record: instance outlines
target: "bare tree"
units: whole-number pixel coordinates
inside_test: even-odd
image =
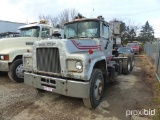
[[[58,17],[54,17],[50,15],[44,16],[46,15],[39,15],[39,20],[45,20],[54,27],[56,27],[58,23]]]
[[[45,21],[50,22],[50,15],[44,16],[46,15],[41,15],[40,13],[39,18],[39,20],[47,20]]]
[[[47,23],[49,23],[54,27],[61,27],[62,28],[65,22],[69,22],[70,20],[74,19],[74,18],[78,13],[79,12],[75,9],[65,9],[61,12],[60,13],[58,16],[45,15],[41,15],[41,13],[38,18],[40,19],[38,20],[45,20],[49,22]]]
[[[78,13],[79,12],[75,9],[70,9],[70,19],[73,20]]]
[[[68,21],[73,20],[78,13],[79,12],[75,9],[65,9],[58,15],[59,21],[59,23],[62,28],[64,26],[62,25],[66,22],[70,22]]]
[[[127,26],[129,26],[130,30],[133,29],[134,29],[135,32],[137,33],[137,32],[140,28],[140,24],[135,22],[136,21],[128,20],[128,22],[126,22]]]
[[[64,23],[69,21],[69,9],[66,9],[62,11],[58,16],[59,23],[62,28]]]
[[[52,17],[54,16],[51,17],[50,15],[50,24],[54,27],[55,27],[59,24],[58,21],[58,17]]]

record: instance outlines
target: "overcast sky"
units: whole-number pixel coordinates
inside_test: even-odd
[[[4,20],[9,21],[26,23],[27,22],[31,22],[38,21],[38,17],[40,14],[56,16],[62,11],[69,8],[74,8],[78,11],[84,16],[87,17],[96,17],[100,15],[104,16],[105,20],[108,21],[112,20],[113,18],[117,18],[124,21],[128,24],[133,23],[140,26],[144,25],[146,21],[149,21],[149,24],[154,28],[155,32],[155,37],[159,37],[160,39],[160,0],[0,0],[0,20]]]

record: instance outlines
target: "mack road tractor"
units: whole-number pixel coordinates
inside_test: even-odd
[[[37,41],[33,44],[33,48],[32,52],[25,53],[23,56],[24,72],[24,82],[29,85],[34,87],[40,90],[48,91],[59,94],[78,98],[82,98],[85,106],[89,108],[96,108],[100,103],[104,93],[104,89],[107,82],[115,82],[115,77],[121,73],[125,74],[129,74],[133,68],[134,64],[134,60],[128,55],[118,54],[113,48],[114,44],[116,44],[116,37],[120,37],[120,22],[106,22],[102,16],[95,18],[86,18],[80,17],[64,24],[64,39],[53,39],[47,40]]]
[[[47,22],[43,20],[38,23],[31,23],[27,25],[22,26],[19,28],[20,32],[20,37],[0,39],[0,74],[1,76],[4,72],[8,72],[9,78],[14,81],[17,82],[23,82],[24,80],[22,58],[23,54],[27,52],[27,50],[31,50],[34,42],[36,41],[43,40],[49,38],[54,34],[54,30],[52,26],[47,24]]]

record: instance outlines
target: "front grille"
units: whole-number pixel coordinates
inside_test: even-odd
[[[59,49],[57,48],[37,48],[37,56],[36,54],[37,62],[37,67],[38,71],[48,72],[55,73],[60,73],[61,71],[60,62],[59,53]]]

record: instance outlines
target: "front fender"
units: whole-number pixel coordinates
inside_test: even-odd
[[[27,52],[27,49],[31,51],[32,49],[32,47],[31,47],[27,46],[29,47],[17,48],[12,48],[6,49],[2,51],[0,51],[0,54],[4,55],[2,54],[7,55],[5,54],[9,55],[9,62],[8,60],[9,63],[13,61],[16,57],[17,56],[22,55],[23,57],[23,54]]]
[[[100,52],[96,54],[96,56],[93,55],[91,58],[91,62],[88,70],[87,76],[88,80],[90,79],[94,66],[97,62],[102,60],[106,60],[106,55],[105,57],[104,53]]]

